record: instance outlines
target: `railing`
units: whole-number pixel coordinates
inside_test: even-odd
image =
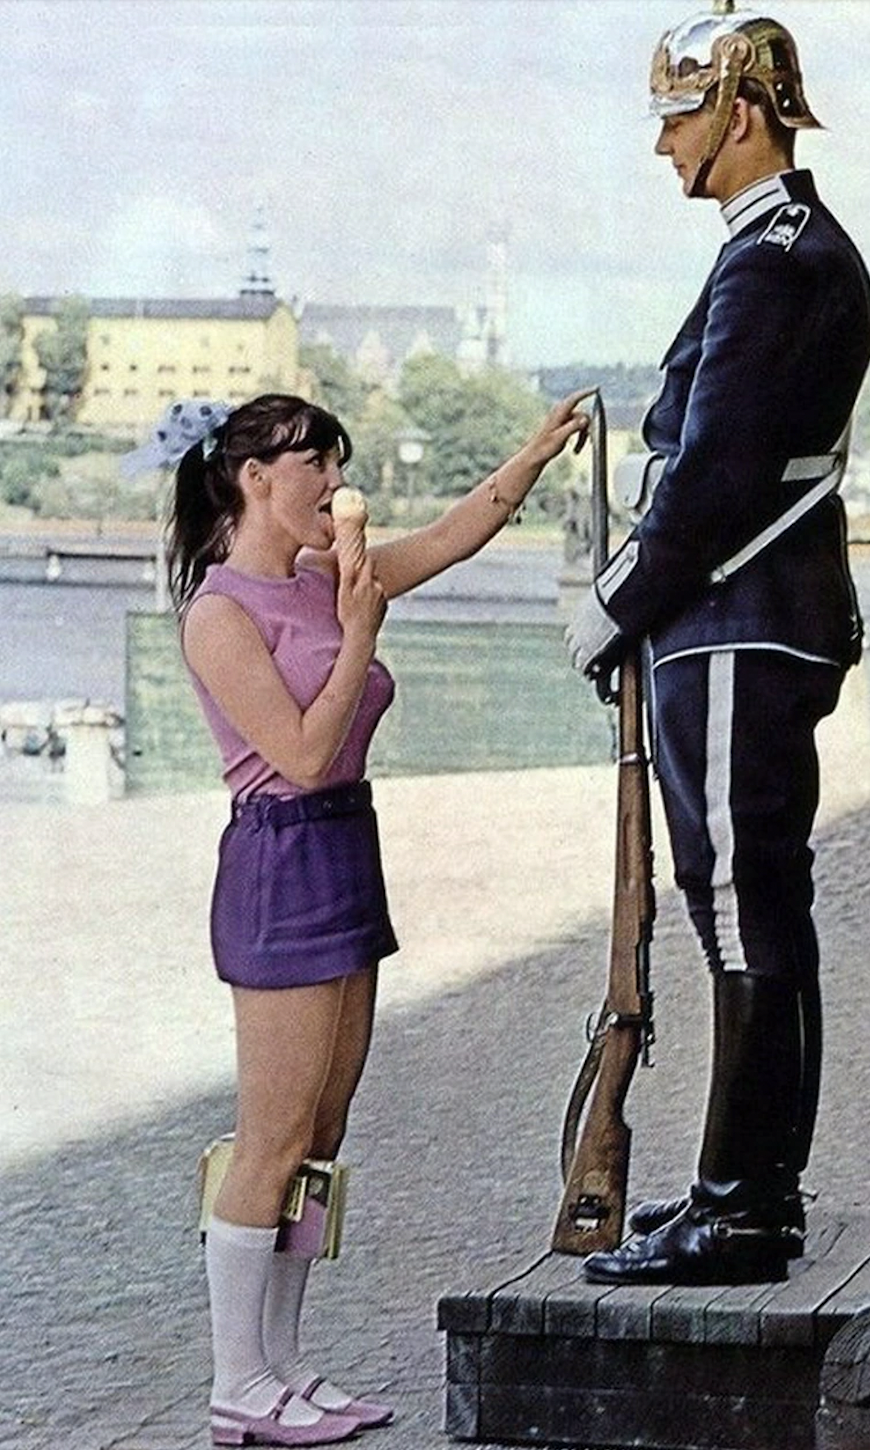
[[[0,562],[19,563],[39,560],[44,581],[51,584],[66,580],[72,563],[115,565],[140,564],[139,582],[155,588],[155,606],[160,613],[168,607],[164,551],[158,538],[135,538],[90,536],[77,538],[45,533],[0,535]]]

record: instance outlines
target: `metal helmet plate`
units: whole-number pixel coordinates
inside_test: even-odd
[[[665,33],[657,45],[651,65],[651,114],[660,118],[700,109],[709,90],[718,85],[726,94],[730,91],[729,107],[741,79],[753,79],[763,86],[781,123],[791,128],[815,128],[820,126],[805,99],[796,45],[789,31],[776,20],[745,9],[735,9],[733,0],[718,0],[711,12],[694,15]]]

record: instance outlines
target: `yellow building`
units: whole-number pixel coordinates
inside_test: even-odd
[[[76,423],[111,432],[142,432],[175,398],[206,397],[235,405],[263,391],[297,392],[300,383],[297,321],[289,306],[271,293],[259,292],[230,299],[88,299],[87,368],[83,393],[74,413]],[[58,298],[25,298],[21,372],[8,415],[24,423],[40,421],[44,375],[33,344],[38,334],[56,326],[54,319],[61,303]]]

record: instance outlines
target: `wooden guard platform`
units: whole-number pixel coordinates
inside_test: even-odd
[[[826,1216],[809,1211],[805,1257],[792,1263],[788,1283],[733,1287],[597,1286],[584,1282],[581,1259],[548,1252],[518,1276],[489,1289],[442,1297],[437,1322],[447,1337],[447,1396],[445,1429],[452,1438],[483,1443],[597,1447],[643,1447],[647,1450],[814,1450],[820,1376],[828,1342],[870,1301],[870,1215]]]

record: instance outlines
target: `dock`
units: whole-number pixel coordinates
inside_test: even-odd
[[[160,547],[156,537],[107,536],[90,534],[85,536],[36,532],[0,537],[0,570],[3,565],[36,567],[45,582],[51,583],[70,578],[70,565],[98,565],[110,571],[115,566],[138,566],[140,582],[151,584],[155,583]],[[78,578],[73,570],[73,579]]]

